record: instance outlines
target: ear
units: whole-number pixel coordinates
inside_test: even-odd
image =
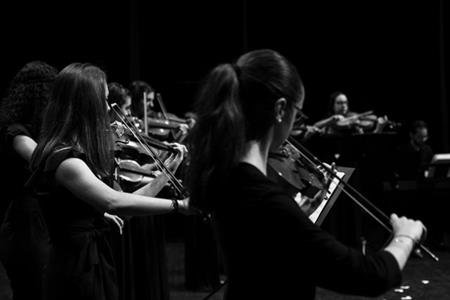
[[[285,98],[278,98],[280,99],[276,100],[274,107],[274,112],[275,122],[277,123],[281,123],[286,113],[287,106],[287,102]]]

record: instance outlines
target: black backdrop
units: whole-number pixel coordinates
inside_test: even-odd
[[[132,0],[116,4],[110,1],[86,1],[61,1],[57,4],[41,1],[1,4],[0,33],[2,53],[0,57],[0,87],[3,95],[10,78],[26,62],[36,59],[44,60],[60,68],[74,61],[91,62],[105,69],[110,79],[126,84],[135,79],[144,79],[161,92],[170,112],[181,113],[191,108],[199,80],[217,63],[228,62],[247,50],[259,48],[272,48],[287,56],[299,69],[305,83],[307,96],[304,110],[315,120],[325,115],[329,93],[340,89],[348,94],[354,111],[363,111],[371,109],[380,114],[386,114],[393,120],[404,122],[420,118],[430,123],[431,142],[436,152],[448,151],[448,109],[445,89],[448,84],[444,73],[448,68],[445,59],[448,41],[449,5],[436,1],[395,1],[323,2],[295,3],[280,1],[263,2],[259,1],[198,1],[194,3]]]

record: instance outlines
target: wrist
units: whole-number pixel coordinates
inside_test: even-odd
[[[411,243],[414,248],[418,242],[416,239],[409,235],[405,234],[396,234],[393,239],[393,242],[396,243],[400,243],[404,244],[407,243]]]
[[[172,212],[179,212],[179,204],[178,200],[173,199],[172,201],[172,205],[171,206],[172,208]]]

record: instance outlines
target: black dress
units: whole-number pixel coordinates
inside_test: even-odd
[[[0,258],[7,272],[15,300],[22,299],[39,299],[42,292],[42,276],[43,270],[48,260],[49,248],[50,246],[48,232],[37,200],[24,189],[24,185],[30,174],[27,161],[22,158],[13,148],[13,139],[19,135],[30,136],[29,130],[20,124],[12,124],[2,129],[0,134],[1,138],[1,152],[2,168],[0,184],[1,188],[4,193],[1,202],[0,219],[2,219],[0,231]]]
[[[61,186],[57,186],[55,180],[55,172],[61,162],[69,158],[75,157],[83,160],[87,163],[84,155],[70,147],[61,147],[51,154],[43,164],[34,172],[30,181],[30,186],[39,199],[48,227],[52,244],[48,266],[44,276],[44,299],[66,299],[113,300],[118,299],[118,292],[115,267],[107,237],[109,227],[102,214],[85,202],[77,198],[68,190]]]
[[[375,254],[365,256],[354,250],[343,245],[310,221],[295,202],[282,190],[255,167],[249,164],[241,163],[233,170],[228,182],[222,182],[211,187],[209,197],[216,197],[214,217],[224,256],[229,283],[225,299],[315,299],[315,287],[319,286],[344,293],[372,296],[378,295],[399,284],[401,280],[401,275],[397,261],[388,251],[381,251]]]

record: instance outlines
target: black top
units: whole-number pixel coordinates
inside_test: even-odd
[[[252,165],[241,163],[232,171],[229,182],[221,184],[221,190],[209,195],[216,198],[214,217],[224,255],[229,282],[226,299],[315,299],[315,285],[345,293],[372,296],[380,294],[400,283],[401,275],[397,262],[389,252],[381,251],[375,254],[365,256],[354,250],[343,245],[311,222],[292,199],[272,181]]]
[[[413,146],[410,141],[406,144],[403,144],[396,148],[396,154],[396,161],[395,161],[397,172],[399,179],[409,180],[424,179],[424,173],[428,168],[433,156],[433,152],[430,146],[426,144],[423,144],[416,147]]]
[[[1,128],[0,133],[1,141],[0,141],[2,168],[0,186],[2,191],[0,215],[3,215],[5,205],[9,205],[0,228],[0,257],[10,280],[15,299],[40,299],[43,270],[48,261],[49,245],[49,239],[47,229],[38,202],[24,187],[26,181],[30,174],[27,160],[20,156],[13,147],[15,136],[30,136],[30,132],[25,126],[18,124],[12,124]]]
[[[4,194],[7,193],[7,197],[2,197],[0,204],[0,222],[3,220],[4,214],[10,202],[15,198],[21,198],[23,193],[23,187],[24,183],[30,174],[27,161],[25,160],[14,150],[13,145],[14,138],[19,135],[30,136],[29,130],[21,124],[12,124],[1,129],[0,130],[0,143],[2,167],[2,171],[0,177],[0,185]]]
[[[48,228],[53,247],[46,275],[44,287],[45,299],[118,299],[118,294],[115,269],[111,251],[106,234],[110,229],[102,214],[96,210],[90,205],[77,197],[64,187],[56,184],[55,173],[59,165],[65,160],[72,157],[81,159],[89,165],[84,154],[70,147],[61,147],[55,151],[35,170],[29,183],[40,202]]]

